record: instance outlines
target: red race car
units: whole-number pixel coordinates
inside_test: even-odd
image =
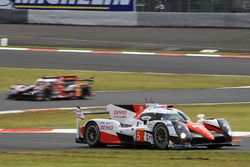
[[[93,96],[96,94],[92,93],[92,87],[90,86],[94,83],[94,78],[86,79],[80,79],[79,80],[77,76],[48,76],[37,79],[34,85],[17,85],[11,86],[7,96],[8,99],[18,99],[39,100],[47,100],[65,98],[71,98],[69,99],[78,98],[82,99],[88,96]],[[75,82],[80,82],[78,83]]]

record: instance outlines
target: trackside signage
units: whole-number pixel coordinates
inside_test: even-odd
[[[86,10],[105,11],[134,11],[134,6],[135,0],[14,0],[14,4],[16,9],[29,9],[58,10]]]

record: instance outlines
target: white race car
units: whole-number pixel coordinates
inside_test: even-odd
[[[80,120],[84,119],[83,111],[79,108],[76,110],[77,116],[77,132],[76,143],[87,143],[89,146],[94,147],[109,145],[133,145],[146,144],[158,149],[167,149],[170,144],[174,146],[192,147],[193,146],[206,146],[209,148],[219,148],[223,146],[232,146],[233,138],[230,126],[224,118],[210,118],[206,119],[202,113],[198,115],[199,120],[197,122],[193,123],[186,114],[179,110],[167,105],[151,104],[115,105],[111,104],[107,106],[107,111],[110,115],[110,119],[94,119],[88,120],[82,127],[80,124]]]

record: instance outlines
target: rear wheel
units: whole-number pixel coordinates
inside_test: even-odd
[[[87,144],[91,147],[95,147],[100,146],[100,131],[96,123],[92,122],[88,124],[85,130],[84,137]]]
[[[154,129],[153,132],[153,138],[154,144],[157,149],[167,149],[169,144],[169,135],[168,130],[164,124],[157,124]]]

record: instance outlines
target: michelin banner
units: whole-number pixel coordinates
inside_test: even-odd
[[[135,0],[10,0],[14,2],[14,5],[16,9],[28,9],[57,10],[80,10],[109,11],[134,11],[134,6]]]

